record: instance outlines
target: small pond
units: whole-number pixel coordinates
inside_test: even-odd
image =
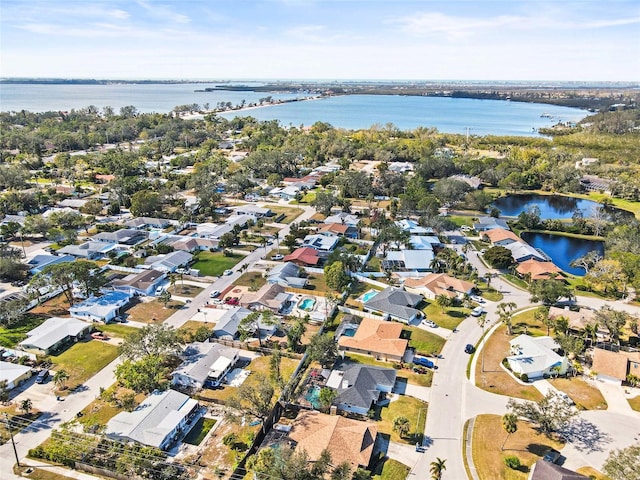
[[[585,218],[590,217],[595,208],[601,207],[600,203],[590,200],[583,199],[558,195],[549,195],[523,194],[521,195],[510,195],[497,199],[492,205],[499,209],[501,216],[516,217],[522,212],[527,210],[534,205],[540,209],[540,215],[541,219],[571,219],[576,210],[581,210]],[[610,214],[615,214],[624,216],[628,215],[633,216],[633,213],[613,208],[606,208]]]
[[[582,268],[573,268],[569,265],[571,261],[583,256],[590,251],[595,250],[602,256],[604,255],[604,242],[595,240],[589,240],[543,233],[527,232],[523,232],[521,236],[523,240],[532,246],[543,251],[551,258],[551,261],[564,271],[582,277],[585,273]]]

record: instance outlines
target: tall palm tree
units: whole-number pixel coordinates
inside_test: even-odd
[[[516,303],[512,302],[502,302],[497,307],[498,314],[501,322],[507,326],[507,334],[512,336],[512,323],[513,311],[517,307]]]
[[[431,462],[430,466],[430,470],[431,476],[433,480],[441,480],[443,472],[446,470],[446,459],[442,459],[437,457],[435,461]]]
[[[66,381],[70,378],[70,376],[66,371],[61,369],[57,371],[53,377],[53,380],[56,385],[62,390],[64,390]]]
[[[508,413],[502,416],[502,425],[506,432],[507,432],[507,436],[504,441],[501,447],[501,450],[504,450],[504,447],[510,435],[511,434],[516,432],[518,427],[517,426],[517,416],[513,413]]]

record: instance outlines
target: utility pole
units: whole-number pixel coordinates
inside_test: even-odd
[[[4,415],[5,419],[6,427],[9,432],[17,466],[21,468],[21,466],[20,462],[15,443],[13,434],[8,415],[5,411]]]

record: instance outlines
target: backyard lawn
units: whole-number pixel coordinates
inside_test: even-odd
[[[452,307],[443,309],[434,302],[425,307],[423,311],[428,319],[433,321],[441,327],[453,330],[455,328],[470,315],[470,310],[462,307]]]
[[[391,441],[403,443],[414,444],[422,441],[422,437],[426,420],[427,408],[427,403],[410,396],[400,395],[397,400],[390,402],[389,405],[381,408],[377,406],[375,420],[377,420],[378,432],[384,434],[389,435]],[[409,424],[411,428],[408,437],[401,438],[398,433],[393,431],[393,420],[399,416],[404,416],[409,420]]]
[[[299,216],[305,211],[299,208],[287,207],[276,207],[274,206],[269,208],[274,212],[276,217],[277,217],[283,214],[285,215],[285,219],[279,220],[279,223],[286,224],[290,224]]]
[[[233,284],[241,286],[252,287],[256,289],[256,290],[266,284],[266,280],[261,272],[256,272],[250,271],[242,274]]]
[[[333,290],[328,288],[326,284],[324,274],[310,274],[307,278],[308,283],[306,288],[313,291],[314,294],[319,292],[319,294],[328,292]]]
[[[501,363],[503,359],[507,356],[510,347],[509,342],[513,337],[506,335],[506,326],[502,325],[487,339],[484,349],[484,354],[481,352],[475,354],[484,355],[484,373],[482,369],[483,360],[479,358],[476,364],[476,385],[482,389],[497,394],[511,396],[528,400],[537,401],[543,398],[542,394],[532,385],[523,385],[518,382],[508,373],[502,368]]]
[[[417,353],[422,355],[437,354],[440,352],[446,341],[445,339],[428,331],[419,328],[406,326],[402,331],[401,338],[409,339],[409,346],[415,349]]]
[[[385,457],[378,461],[373,468],[373,480],[405,480],[409,474],[410,468],[407,466],[395,460]]]
[[[597,387],[593,386],[581,379],[569,377],[570,378],[560,378],[548,380],[554,387],[568,395],[575,403],[578,408],[589,410],[602,410],[607,409],[607,403]]]
[[[507,436],[502,424],[501,415],[479,415],[475,420],[473,429],[472,452],[474,464],[480,480],[492,480],[498,478],[505,480],[527,480],[531,466],[538,460],[551,448],[559,450],[563,447],[562,443],[549,438],[533,429],[530,423],[523,421],[518,421],[518,430],[509,436],[503,452],[501,447]],[[515,456],[519,458],[522,466],[517,470],[510,469],[504,463],[505,456]]]
[[[164,303],[157,299],[153,299],[149,301],[142,301],[138,303],[126,310],[126,320],[147,323],[161,323],[172,315],[184,305],[182,302],[174,301],[170,301],[165,309]]]
[[[106,333],[110,336],[115,336],[125,338],[138,329],[135,327],[127,326],[117,323],[108,323],[110,324],[100,325],[99,330]]]
[[[213,427],[217,420],[210,418],[201,417],[196,424],[192,428],[183,440],[183,442],[189,444],[197,446],[202,442],[208,433]]]
[[[70,377],[66,384],[71,389],[81,385],[101,370],[118,357],[118,347],[96,340],[83,341],[73,345],[64,352],[59,355],[49,357],[53,365],[52,370],[65,370]]]
[[[0,326],[0,346],[4,347],[11,348],[18,344],[21,341],[27,338],[26,333],[43,323],[46,318],[28,314],[30,315],[25,315],[19,325],[8,328]]]
[[[221,276],[225,270],[233,268],[238,263],[245,258],[243,255],[235,254],[231,256],[225,256],[223,252],[211,252],[203,251],[199,253],[197,262],[191,268],[199,270],[201,275],[210,276]]]
[[[35,315],[58,316],[66,317],[70,316],[69,311],[70,306],[64,294],[61,294],[46,301],[36,306],[30,310],[30,313]]]

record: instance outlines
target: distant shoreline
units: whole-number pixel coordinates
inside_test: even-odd
[[[180,118],[187,120],[193,120],[202,119],[207,115],[212,114],[231,114],[233,113],[272,107],[288,103],[303,102],[326,99],[327,98],[332,98],[328,96],[316,96],[314,97],[304,98],[293,100],[282,100],[271,103],[267,103],[262,105],[254,105],[237,108],[233,108],[228,110],[224,110],[210,109],[202,112],[194,113],[189,113],[180,115]]]

